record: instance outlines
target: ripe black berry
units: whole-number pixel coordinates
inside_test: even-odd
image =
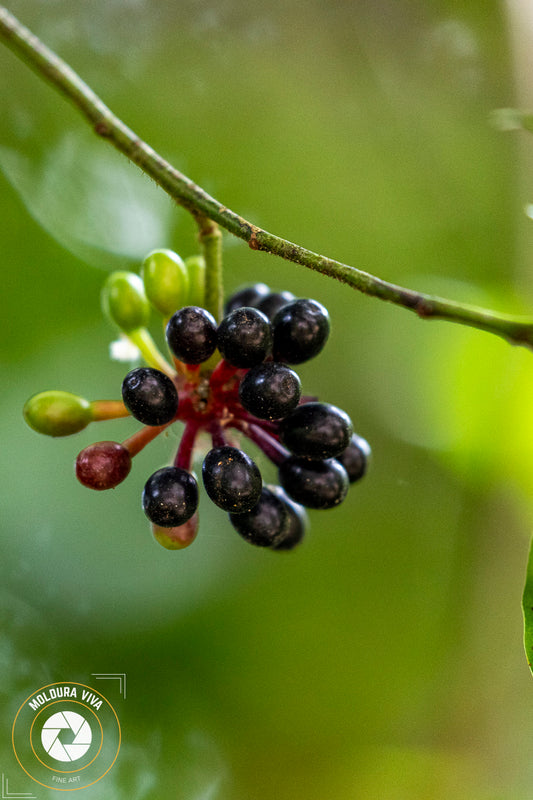
[[[246,306],[251,307],[256,307],[259,302],[270,293],[269,287],[263,283],[256,283],[255,285],[242,287],[234,292],[227,300],[225,306],[225,316],[237,308]]]
[[[165,424],[171,421],[176,415],[178,406],[178,395],[175,385],[169,377],[159,370],[148,367],[140,367],[129,372],[124,379],[122,386],[122,395],[125,406],[136,419],[146,425],[156,426]]]
[[[252,414],[260,419],[272,420],[284,417],[297,406],[301,395],[301,385],[299,377],[293,370],[286,366],[275,362],[266,362],[250,369],[243,378],[239,387],[239,397],[244,408]]]
[[[222,321],[218,329],[218,349],[226,361],[235,367],[247,368],[262,363],[270,351],[272,343],[271,327],[268,318],[259,310],[249,307],[240,307],[228,314]]]
[[[286,506],[289,516],[289,527],[282,537],[271,548],[277,551],[284,551],[292,549],[301,542],[305,534],[308,523],[307,515],[303,506],[293,501],[284,491],[280,486],[270,485],[267,488],[281,500]]]
[[[219,507],[226,511],[237,513],[249,512],[257,503],[261,495],[262,481],[259,469],[253,460],[245,452],[230,446],[220,446],[209,451],[204,460],[202,468],[202,475],[205,488],[211,500]]]
[[[356,434],[353,434],[349,446],[335,459],[345,468],[348,475],[349,482],[353,483],[363,477],[367,469],[368,463],[371,453],[371,449],[367,441]]]
[[[199,364],[207,360],[215,351],[217,344],[217,327],[216,322],[212,315],[204,309],[197,306],[187,306],[180,309],[170,318],[166,330],[166,337],[170,349],[177,358],[187,364]]]
[[[165,467],[155,472],[148,480],[145,485],[142,498],[143,510],[150,521],[156,525],[169,528],[181,525],[193,516],[198,504],[198,488],[196,480],[190,473],[183,469],[175,467]]]
[[[295,455],[316,459],[325,459],[338,456],[348,447],[353,430],[351,420],[345,412],[333,405],[317,402],[310,402],[297,406],[280,424],[279,433],[281,442]]]
[[[329,316],[327,310],[319,302],[309,299],[300,299],[286,305],[279,310],[272,321],[273,329],[273,356],[276,361],[284,361],[291,364],[297,364],[302,363],[316,356],[323,348],[328,338],[330,329]]]
[[[104,441],[90,445],[80,452],[76,460],[75,470],[77,479],[85,486],[96,490],[104,490],[113,488],[122,482],[130,472],[132,462],[130,454],[124,446],[116,442],[110,441]]]
[[[258,502],[251,511],[240,514],[230,513],[229,517],[232,525],[243,538],[252,544],[263,547],[273,547],[287,534],[290,524],[290,519],[287,505],[272,492],[264,487]]]
[[[343,466],[336,459],[318,460],[312,460],[296,456],[292,456],[283,461],[279,468],[280,483],[289,496],[298,503],[309,508],[318,509],[330,509],[341,503],[346,496],[349,486],[348,476]]]
[[[290,291],[283,291],[281,292],[271,292],[268,294],[258,302],[256,307],[267,316],[269,320],[272,320],[278,311],[289,303],[297,299]]]

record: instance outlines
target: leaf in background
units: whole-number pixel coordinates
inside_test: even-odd
[[[0,147],[0,168],[21,197],[34,219],[63,246],[87,263],[101,268],[112,269],[124,263],[124,259],[139,260],[151,249],[167,241],[172,209],[171,201],[135,167],[97,142],[89,142],[85,136],[68,132],[42,156],[40,162],[14,149]]]
[[[528,562],[526,581],[523,597],[524,629],[524,643],[528,664],[533,673],[533,543],[532,541]]]

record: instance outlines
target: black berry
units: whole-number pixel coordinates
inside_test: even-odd
[[[310,402],[297,406],[280,424],[279,433],[281,442],[295,455],[316,459],[325,459],[338,456],[348,447],[353,430],[351,420],[345,412],[333,405],[317,402]]]
[[[230,513],[229,517],[233,526],[242,537],[252,544],[263,547],[274,547],[288,532],[290,524],[290,519],[287,505],[272,492],[264,487],[258,502],[251,511],[240,514]]]
[[[276,361],[284,361],[291,364],[297,364],[302,363],[316,356],[323,348],[328,338],[330,330],[329,316],[327,310],[319,302],[309,299],[300,299],[287,304],[279,310],[272,321],[273,329],[273,356]]]
[[[245,452],[230,446],[220,446],[209,451],[204,460],[202,468],[202,475],[205,488],[211,500],[219,507],[226,511],[237,513],[249,512],[257,503],[261,495],[262,481],[259,469],[253,460]]]
[[[237,308],[245,306],[252,307],[256,307],[259,302],[270,293],[269,287],[263,283],[257,283],[250,286],[241,287],[234,292],[227,300],[225,306],[225,316]]]
[[[90,445],[80,452],[77,458],[75,467],[77,479],[85,486],[97,490],[104,490],[113,488],[122,482],[130,472],[132,462],[130,454],[124,446],[116,442],[110,441],[105,441]]]
[[[175,467],[165,467],[155,472],[148,480],[145,485],[142,498],[143,509],[149,520],[156,525],[169,528],[181,525],[191,518],[196,510],[198,503],[198,488],[196,480],[190,473],[183,469]]]
[[[168,423],[175,417],[178,407],[178,395],[175,385],[169,377],[159,370],[148,367],[140,367],[129,372],[124,379],[122,386],[122,395],[125,406],[136,419],[146,425],[156,426]]]
[[[349,482],[353,483],[363,477],[366,472],[371,453],[371,449],[367,441],[356,434],[353,434],[349,445],[336,459],[345,468],[348,475]]]
[[[299,377],[293,370],[286,366],[275,362],[265,362],[249,370],[243,378],[239,387],[239,397],[244,408],[258,418],[270,420],[282,418],[292,411],[298,404],[301,394],[301,385]]]
[[[248,368],[263,362],[270,351],[272,343],[271,327],[268,318],[260,311],[251,307],[240,307],[229,313],[220,324],[218,330],[218,349],[226,361],[235,367]]]
[[[319,461],[295,456],[291,456],[280,465],[279,472],[280,483],[289,496],[298,503],[311,509],[330,509],[340,504],[346,496],[349,486],[348,476],[343,466],[334,459]]]
[[[297,299],[290,291],[283,291],[281,292],[272,292],[268,294],[258,302],[256,307],[267,316],[269,320],[272,320],[278,311],[289,303]]]
[[[212,315],[204,309],[197,306],[187,306],[180,309],[170,318],[166,330],[166,337],[170,349],[177,358],[187,364],[199,364],[207,360],[215,351],[217,344],[217,327],[216,322]]]
[[[278,551],[284,551],[292,549],[301,542],[305,534],[308,524],[307,514],[303,506],[293,501],[280,486],[269,485],[267,488],[281,500],[286,506],[289,516],[289,525],[287,530],[271,549]]]

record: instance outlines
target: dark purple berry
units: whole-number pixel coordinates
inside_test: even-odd
[[[294,455],[317,459],[325,459],[338,456],[348,447],[353,430],[353,426],[349,417],[344,411],[332,405],[318,402],[309,402],[298,406],[284,419],[280,423],[279,432],[280,440]]]
[[[271,292],[259,301],[256,307],[267,316],[269,320],[272,320],[278,311],[289,303],[297,299],[290,291],[283,291],[281,292]]]
[[[175,467],[165,467],[155,472],[148,480],[145,485],[142,498],[143,510],[150,521],[156,525],[170,528],[181,525],[191,518],[195,512],[198,504],[198,486],[196,480],[190,473],[183,469]]]
[[[175,385],[167,375],[156,369],[148,367],[139,367],[129,372],[124,379],[122,386],[122,395],[125,406],[136,419],[146,425],[156,426],[165,424],[173,420],[176,415],[178,407],[178,395]]]
[[[371,453],[371,449],[367,441],[356,434],[353,434],[349,446],[335,459],[345,468],[348,475],[349,482],[353,483],[363,477],[366,472]]]
[[[240,368],[248,368],[262,363],[270,351],[272,343],[271,327],[268,318],[259,310],[249,307],[240,307],[228,314],[222,321],[218,329],[218,349],[226,361],[233,366]]]
[[[230,446],[222,446],[213,449],[207,453],[202,466],[202,475],[205,488],[210,499],[219,507],[226,511],[237,513],[248,512],[256,505],[261,495],[262,481],[259,469],[253,460],[245,452]]]
[[[290,523],[288,529],[281,538],[277,540],[276,544],[272,546],[272,550],[283,551],[291,550],[301,542],[308,526],[308,520],[306,512],[303,506],[293,501],[284,491],[280,486],[270,485],[267,488],[281,500],[285,505],[289,514]]]
[[[104,490],[113,488],[122,482],[130,472],[131,466],[131,456],[127,449],[121,444],[111,441],[105,441],[90,445],[80,452],[76,460],[75,470],[77,479],[85,486],[97,490]]]
[[[241,403],[245,409],[258,418],[270,420],[282,418],[292,411],[298,404],[301,394],[301,385],[299,377],[293,370],[286,366],[275,362],[266,362],[250,369],[243,378],[239,387],[239,395]]]
[[[243,538],[252,544],[263,547],[273,547],[287,534],[290,524],[290,519],[287,505],[272,492],[264,488],[258,502],[251,511],[239,514],[230,513],[229,517],[232,525]]]
[[[217,326],[214,317],[206,310],[197,306],[187,306],[176,311],[167,324],[166,337],[170,349],[176,358],[187,364],[200,364],[207,360],[215,351],[217,344]]]
[[[259,302],[270,293],[269,287],[263,283],[257,283],[253,285],[241,287],[234,292],[227,300],[225,306],[225,315],[227,315],[237,308],[245,306],[252,307],[256,307]]]
[[[273,331],[273,356],[275,361],[282,361],[292,364],[302,363],[316,356],[323,348],[328,338],[330,330],[329,316],[327,310],[317,301],[309,299],[300,299],[287,304],[279,310],[272,321]]]
[[[347,472],[335,458],[321,461],[292,456],[283,461],[279,468],[279,476],[282,487],[294,501],[306,507],[314,509],[330,509],[340,504],[346,496],[349,486]]]

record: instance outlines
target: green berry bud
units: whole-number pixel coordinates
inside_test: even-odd
[[[189,292],[189,277],[186,266],[180,257],[171,250],[162,249],[153,251],[147,255],[143,262],[141,272],[144,283],[145,292],[152,305],[166,317],[170,317],[175,311],[187,304],[187,300]]]
[[[23,411],[25,420],[30,427],[40,433],[54,437],[71,435],[84,429],[93,420],[90,403],[83,398],[64,391],[47,391],[35,395],[26,402]]]
[[[110,274],[105,283],[102,290],[102,305],[105,315],[122,330],[127,333],[147,325],[149,317],[150,309],[145,293],[142,280],[136,273],[121,271]]]
[[[185,264],[189,278],[189,295],[186,305],[204,307],[205,299],[205,277],[206,267],[204,257],[199,255],[189,257],[185,260]]]

